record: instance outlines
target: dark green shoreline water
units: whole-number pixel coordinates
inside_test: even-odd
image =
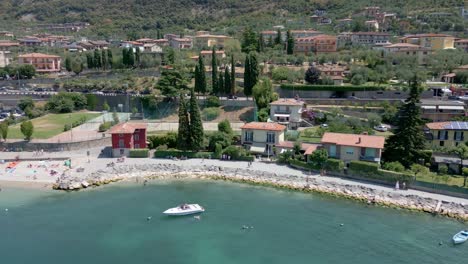
[[[154,182],[145,187],[128,184],[119,184],[82,192],[70,193],[4,189],[0,194],[0,263],[30,263],[39,264],[70,263],[297,263],[468,263],[468,244],[454,247],[450,242],[451,236],[465,226],[457,221],[409,211],[372,207],[353,201],[315,194],[309,194],[231,183],[207,181]],[[201,203],[207,210],[199,221],[191,217],[174,218],[162,216],[161,211],[185,201]],[[241,230],[242,225],[254,226],[253,229]],[[147,216],[152,216],[151,222],[146,220]],[[8,213],[2,208],[9,208]]]

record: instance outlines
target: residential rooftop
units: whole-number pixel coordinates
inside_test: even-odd
[[[284,131],[286,128],[286,126],[275,123],[259,122],[249,122],[251,123],[247,123],[242,126],[241,129],[248,129],[259,130],[278,131]]]
[[[449,121],[445,122],[439,122],[427,123],[426,125],[429,129],[438,130],[443,130],[441,129],[450,130],[468,130],[468,122],[452,121]]]
[[[145,129],[147,128],[147,124],[143,123],[131,123],[125,122],[127,123],[121,123],[114,126],[106,133],[113,134],[124,134],[133,133],[138,129]]]
[[[326,132],[323,136],[321,142],[322,144],[326,143],[339,145],[344,146],[362,147],[371,148],[383,149],[385,142],[385,137],[381,136],[374,136],[358,134],[354,134],[334,133]]]

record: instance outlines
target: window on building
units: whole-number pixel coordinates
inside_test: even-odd
[[[354,154],[354,148],[350,147],[347,147],[345,151],[347,153],[345,154],[352,155]]]
[[[275,133],[273,132],[267,132],[267,143],[275,143]]]
[[[454,136],[454,140],[459,141],[463,141],[464,139],[464,132],[460,131],[455,131]]]
[[[134,136],[134,140],[137,141],[139,140],[139,134],[135,134]]]
[[[246,130],[245,135],[244,141],[249,142],[253,142],[253,131],[247,131]]]
[[[439,146],[443,147],[445,145],[445,141],[440,141],[439,144]]]
[[[124,141],[125,140],[121,139],[119,141],[119,148],[124,148],[125,146]]]
[[[134,147],[135,148],[137,149],[141,147],[140,146],[139,144],[135,144]]]

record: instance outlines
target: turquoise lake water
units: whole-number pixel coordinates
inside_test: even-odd
[[[0,263],[68,264],[89,263],[137,264],[142,263],[363,263],[468,263],[468,243],[454,247],[450,242],[452,235],[466,226],[454,220],[406,211],[368,206],[357,202],[313,194],[305,194],[261,187],[210,181],[179,181],[175,182],[154,182],[146,186],[122,184],[80,192],[68,193],[3,188],[0,194]],[[190,216],[177,218],[164,216],[160,212],[184,202],[198,202],[208,210],[197,220]],[[253,226],[253,229],[242,229],[242,225]]]

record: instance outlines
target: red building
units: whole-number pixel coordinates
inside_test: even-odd
[[[147,147],[147,139],[146,135],[147,125],[143,123],[122,123],[112,127],[108,132],[108,133],[112,134],[112,152],[114,157],[128,156],[131,149],[143,149]]]

